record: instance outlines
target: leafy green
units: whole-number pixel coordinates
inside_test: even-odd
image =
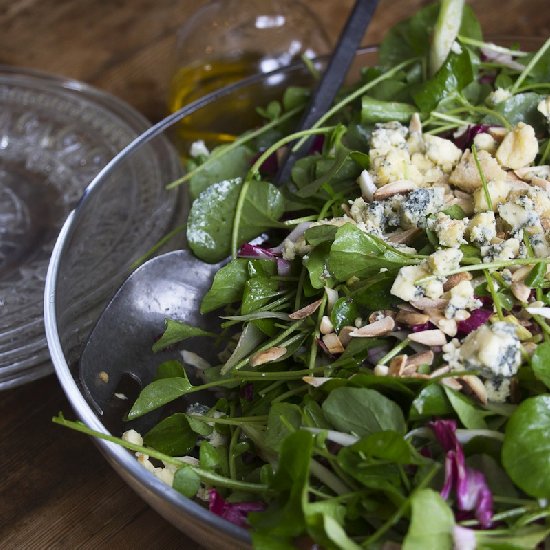
[[[192,337],[207,336],[213,336],[213,333],[204,330],[182,322],[171,319],[166,319],[165,323],[166,325],[165,330],[160,339],[156,341],[152,347],[153,352],[157,352]]]
[[[502,462],[506,471],[514,483],[530,496],[541,498],[549,498],[550,492],[550,395],[539,395],[522,402],[511,416],[507,423],[502,451]]]
[[[423,489],[413,494],[411,501],[411,523],[403,544],[403,550],[453,550],[453,530],[455,522],[452,511],[442,498],[434,491],[430,489]]]
[[[488,427],[485,420],[485,416],[487,416],[487,411],[483,411],[474,406],[468,397],[446,386],[445,385],[444,390],[448,399],[460,420],[465,427],[469,429],[487,429]]]
[[[193,469],[188,466],[183,466],[175,471],[172,487],[177,491],[189,498],[195,497],[200,487],[200,476]]]
[[[322,408],[327,420],[338,430],[360,436],[365,436],[379,431],[390,430],[400,433],[405,433],[406,426],[402,411],[393,401],[385,397],[377,391],[365,388],[342,387],[332,391],[323,403]]]
[[[370,123],[381,122],[389,120],[393,120],[405,123],[408,123],[412,115],[418,111],[415,106],[405,103],[401,103],[393,101],[386,101],[380,100],[367,96],[363,96],[362,100],[361,119],[362,123]]]
[[[156,449],[161,452],[170,456],[182,456],[188,454],[195,445],[197,436],[191,429],[186,417],[185,413],[176,413],[161,421],[144,436],[144,442],[146,445]]]
[[[545,342],[538,345],[531,359],[532,368],[536,378],[542,381],[550,389],[550,342]]]
[[[247,260],[243,259],[234,259],[215,273],[213,282],[210,288],[203,298],[201,303],[200,312],[204,314],[240,300],[244,291],[245,283],[248,277]]]

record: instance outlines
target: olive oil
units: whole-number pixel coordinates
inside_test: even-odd
[[[255,126],[261,121],[257,113],[259,86],[248,86],[248,87],[216,101],[182,120],[178,125],[176,138],[181,146],[185,146],[197,140],[204,140],[209,147],[233,141],[242,132]],[[169,110],[174,112],[195,100],[215,90],[236,82],[259,71],[261,59],[260,55],[250,53],[238,58],[211,60],[180,68],[175,74],[171,83],[169,99]],[[262,86],[262,93],[265,93],[265,85]]]

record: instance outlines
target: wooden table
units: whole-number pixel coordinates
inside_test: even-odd
[[[72,417],[70,407],[54,376],[0,394],[0,432],[2,436],[0,460],[0,547],[4,549],[60,548],[164,549],[200,548],[170,525],[139,499],[110,468],[88,438],[53,425],[50,418],[60,410]],[[0,63],[31,67],[82,80],[112,93],[127,101],[151,120],[156,121],[166,113],[165,103],[176,30],[202,1],[164,0],[0,0]],[[550,11],[546,0],[476,0],[471,2],[488,35],[550,36]],[[392,24],[427,3],[423,0],[382,0],[364,43],[375,43]],[[308,4],[318,12],[332,38],[336,37],[353,0],[313,0]]]

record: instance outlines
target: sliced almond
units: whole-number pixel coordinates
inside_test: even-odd
[[[501,142],[508,133],[508,130],[504,127],[497,126],[493,126],[488,129],[488,133],[496,140]]]
[[[407,364],[402,370],[400,376],[404,378],[405,377],[415,377],[418,375],[417,370],[418,367],[415,365],[411,365]]]
[[[461,377],[461,380],[471,393],[477,397],[481,403],[485,405],[487,402],[487,392],[485,386],[479,377],[472,375],[466,375]]]
[[[392,331],[395,326],[395,322],[392,317],[384,317],[384,318],[356,329],[352,332],[350,334],[351,337],[372,337],[382,335]]]
[[[516,298],[522,302],[527,302],[531,294],[531,288],[527,287],[523,282],[519,281],[520,282],[513,282],[510,288],[512,293]]]
[[[435,329],[431,330],[427,330],[421,331],[414,333],[409,334],[408,338],[412,341],[428,346],[442,346],[447,342],[445,334],[439,329]]]
[[[459,310],[455,312],[454,318],[457,322],[466,320],[471,317],[471,313],[466,310]]]
[[[368,319],[370,323],[374,322],[383,318],[384,317],[390,317],[395,318],[396,314],[391,310],[379,310],[370,314]]]
[[[443,285],[443,290],[446,292],[453,288],[463,281],[468,281],[472,279],[472,276],[470,272],[459,272],[461,273],[456,273],[449,276]]]
[[[428,322],[431,318],[425,313],[413,312],[409,311],[401,310],[397,313],[395,320],[399,323],[405,324],[411,326],[418,325],[422,325]]]
[[[440,380],[440,383],[450,388],[458,391],[462,390],[462,386],[460,382],[454,377],[445,377]]]
[[[408,243],[418,235],[419,235],[421,231],[419,228],[414,227],[401,231],[397,231],[388,235],[387,240],[392,243],[397,244],[403,244]]]
[[[333,324],[328,316],[323,316],[320,325],[320,330],[321,334],[328,334],[332,332],[334,332],[334,328]]]
[[[432,365],[434,358],[434,354],[432,350],[426,350],[428,351],[417,353],[408,357],[407,363],[407,367],[411,366],[418,367],[422,365]]]
[[[325,287],[325,292],[327,296],[327,311],[330,313],[335,303],[338,299],[339,298],[338,291],[334,289],[327,287]]]
[[[550,231],[550,218],[542,216],[541,215],[540,220],[541,224],[544,230],[548,232]]]
[[[261,365],[266,363],[275,361],[285,355],[287,348],[280,346],[275,346],[268,349],[257,353],[251,356],[250,361],[250,365],[254,367]]]
[[[443,365],[430,373],[430,378],[435,378],[445,374],[449,373],[451,369],[449,365]]]
[[[391,360],[389,364],[389,369],[388,374],[392,376],[401,376],[403,370],[407,364],[407,359],[408,359],[407,355],[398,355]]]
[[[412,133],[422,133],[422,125],[419,113],[414,113],[411,117],[409,124],[409,132]]]
[[[534,176],[531,181],[532,184],[538,187],[543,189],[546,193],[550,194],[550,181],[547,180],[536,176]]]
[[[443,298],[433,299],[424,297],[416,299],[410,301],[410,304],[417,309],[422,310],[422,311],[427,310],[443,309],[448,305],[448,300]]]
[[[347,325],[343,327],[342,328],[339,333],[338,336],[341,342],[344,347],[348,345],[351,340],[351,333],[358,329],[354,326]]]
[[[289,313],[289,318],[293,320],[298,320],[303,319],[311,315],[318,309],[322,302],[321,299],[307,305],[304,307],[290,314]]]
[[[373,195],[373,200],[383,200],[397,194],[401,194],[410,192],[417,188],[417,185],[413,181],[409,180],[399,180],[389,183],[376,190],[376,191]]]
[[[345,349],[340,340],[338,336],[334,333],[323,335],[322,340],[329,352],[334,355],[344,353]]]

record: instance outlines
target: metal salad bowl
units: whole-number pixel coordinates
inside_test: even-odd
[[[57,376],[78,418],[92,430],[121,436],[121,421],[109,422],[100,414],[89,396],[83,389],[78,373],[79,360],[88,339],[103,310],[132,271],[134,263],[148,253],[161,238],[185,222],[189,202],[184,186],[167,191],[166,186],[184,173],[180,156],[186,154],[189,143],[183,144],[177,130],[193,115],[210,113],[224,101],[229,105],[246,102],[251,112],[275,98],[280,98],[290,84],[309,85],[313,82],[310,73],[301,62],[273,72],[256,75],[207,95],[169,116],[142,134],[106,165],[86,189],[78,204],[70,213],[61,230],[51,257],[45,288],[45,322],[48,345]],[[99,439],[95,442],[107,460],[123,479],[153,508],[176,527],[208,548],[241,549],[250,545],[248,532],[211,513],[201,504],[185,497],[162,482],[140,465],[131,453],[114,443]],[[372,65],[376,59],[376,48],[360,49],[348,78],[353,79],[360,67]],[[155,250],[155,255],[186,247],[180,234]],[[211,126],[212,131],[226,132],[228,128],[220,129]]]

